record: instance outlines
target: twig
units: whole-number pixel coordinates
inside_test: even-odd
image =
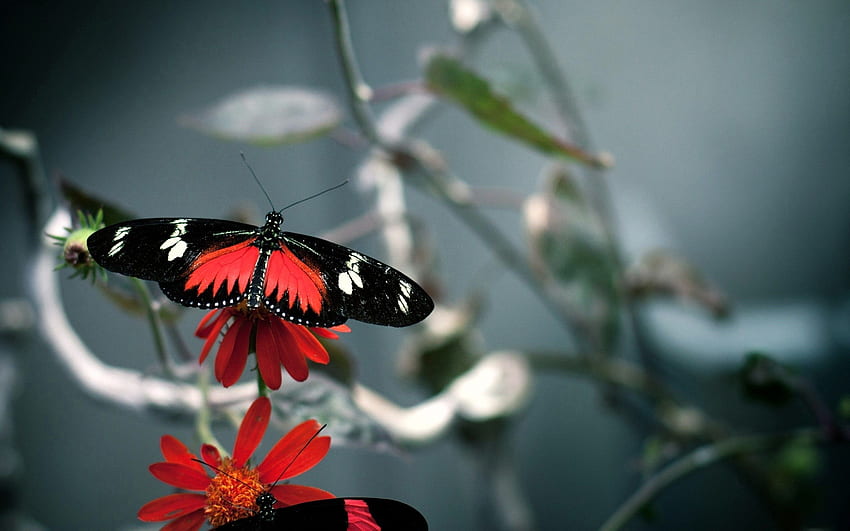
[[[766,434],[738,436],[728,438],[696,449],[671,463],[649,479],[618,508],[600,528],[600,531],[614,531],[622,527],[653,499],[679,479],[697,470],[734,456],[764,451],[779,446],[788,441],[798,438],[804,438],[819,441],[820,431],[811,427],[782,434]]]
[[[371,110],[367,102],[372,98],[372,90],[362,79],[353,49],[344,0],[330,0],[329,4],[333,18],[335,43],[345,78],[352,112],[359,127],[368,140],[374,144],[381,145],[381,140],[375,127]]]

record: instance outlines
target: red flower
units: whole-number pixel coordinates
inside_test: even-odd
[[[329,354],[313,334],[332,339],[339,337],[335,332],[350,332],[349,326],[340,325],[330,328],[308,328],[285,320],[265,310],[249,310],[243,305],[210,311],[201,321],[195,333],[197,337],[206,339],[198,363],[203,363],[220,334],[223,338],[216,354],[215,369],[215,378],[226,387],[233,385],[240,377],[245,367],[249,350],[254,345],[257,367],[265,385],[272,389],[278,389],[281,384],[281,364],[295,381],[304,381],[309,373],[307,359],[323,364],[329,363]]]
[[[302,473],[316,465],[329,452],[330,436],[314,437],[321,427],[316,420],[309,420],[299,424],[277,442],[262,462],[256,467],[249,466],[249,459],[259,444],[268,425],[271,409],[270,401],[264,396],[254,401],[248,410],[239,428],[231,457],[222,457],[216,447],[205,443],[201,449],[202,460],[213,467],[214,477],[208,477],[208,468],[193,459],[197,458],[180,441],[169,435],[161,437],[161,448],[165,461],[151,465],[149,469],[156,478],[175,487],[200,493],[181,492],[156,499],[144,505],[137,513],[141,520],[151,522],[173,520],[161,529],[165,531],[196,531],[207,521],[214,528],[241,518],[253,516],[258,509],[256,499],[261,492],[269,491],[278,501],[275,508],[334,497],[331,493],[314,487],[276,483]]]

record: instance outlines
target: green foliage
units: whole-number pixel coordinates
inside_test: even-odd
[[[487,127],[509,136],[545,154],[565,157],[594,167],[603,167],[608,164],[605,160],[587,153],[577,147],[547,132],[518,111],[507,98],[493,91],[490,84],[471,70],[463,66],[461,62],[447,55],[435,54],[430,57],[425,67],[425,78],[428,88],[435,93],[461,106]]]
[[[542,192],[529,197],[524,208],[526,228],[528,233],[533,268],[548,292],[579,315],[597,339],[607,346],[613,345],[617,337],[620,302],[616,284],[617,266],[608,248],[604,231],[594,213],[584,201],[580,191],[571,175],[560,168],[549,175]]]

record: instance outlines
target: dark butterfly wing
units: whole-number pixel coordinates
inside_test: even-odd
[[[241,519],[216,528],[221,531],[270,531],[275,530],[308,531],[427,531],[428,525],[423,515],[416,509],[400,501],[377,498],[336,498],[303,503],[274,510],[273,520],[264,520],[258,516]]]
[[[245,278],[250,279],[256,260],[248,265],[251,253],[258,255],[257,248],[249,245],[257,237],[258,227],[235,222],[211,219],[158,218],[134,220],[117,224],[98,230],[89,237],[87,245],[92,256],[98,264],[111,271],[148,280],[158,281],[164,292],[170,299],[188,306],[207,307],[234,304],[245,295],[238,288],[245,285]],[[187,287],[190,275],[203,267],[219,272],[212,277],[220,280],[207,286]],[[234,253],[241,253],[242,261],[236,261]]]
[[[322,306],[312,310],[320,317],[324,317],[323,313],[334,314],[373,324],[400,327],[417,323],[429,315],[435,306],[432,299],[417,283],[399,271],[375,259],[343,246],[321,239],[297,233],[283,232],[281,254],[291,253],[301,263],[306,265],[313,284],[319,284],[318,288],[321,293]],[[266,306],[280,314],[304,308],[292,302],[293,292],[291,288],[269,289],[276,282],[277,268],[273,268],[272,257],[266,279]]]

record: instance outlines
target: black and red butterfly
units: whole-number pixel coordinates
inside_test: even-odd
[[[265,224],[260,227],[226,220],[182,218],[138,219],[112,225],[97,231],[88,238],[88,249],[97,263],[110,271],[158,282],[167,298],[186,306],[211,309],[245,303],[250,310],[264,307],[280,317],[301,325],[316,327],[330,327],[344,323],[348,318],[374,324],[400,327],[415,324],[429,315],[434,307],[432,299],[418,284],[397,270],[375,259],[343,246],[311,236],[282,231],[283,216],[279,210],[266,214]]]
[[[413,507],[397,500],[378,498],[334,498],[302,503],[290,506],[274,509],[275,499],[270,492],[263,492],[256,499],[259,509],[256,515],[247,518],[243,518],[215,528],[221,531],[254,531],[277,530],[324,531],[427,531],[428,525],[423,515]]]

